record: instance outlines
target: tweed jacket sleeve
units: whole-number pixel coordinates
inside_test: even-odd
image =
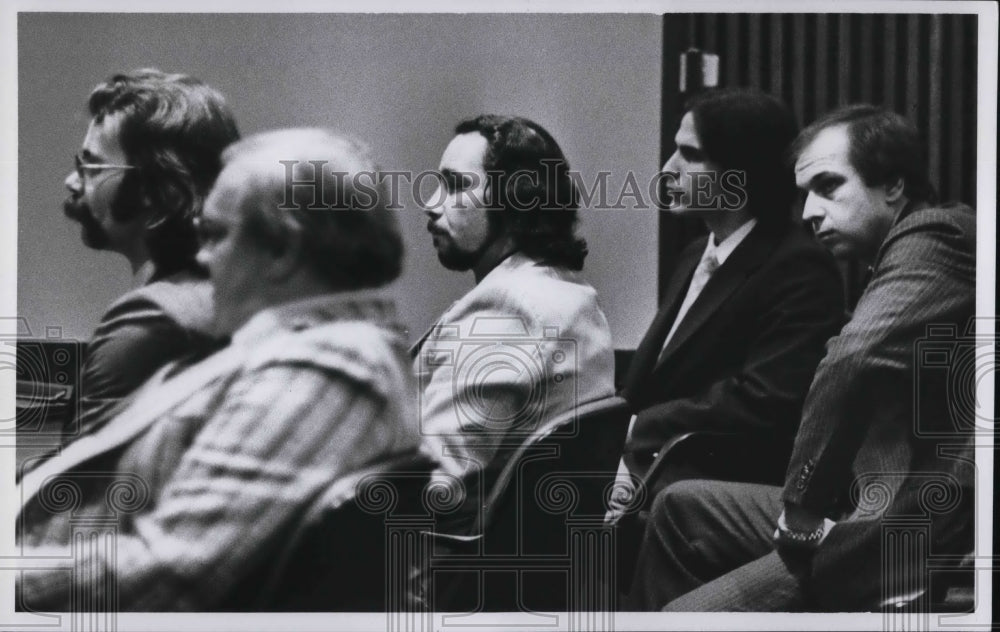
[[[67,609],[79,595],[88,595],[98,603],[106,603],[106,591],[114,590],[121,610],[209,610],[226,598],[240,581],[264,569],[309,502],[333,480],[365,466],[381,455],[403,448],[414,449],[420,442],[412,425],[411,382],[399,349],[397,362],[371,362],[372,353],[319,346],[330,335],[319,330],[313,344],[296,346],[283,339],[274,341],[265,361],[247,366],[218,392],[214,386],[192,395],[183,406],[210,410],[203,422],[192,423],[186,410],[160,419],[152,432],[131,447],[131,470],[151,473],[143,477],[151,491],[148,505],[126,517],[111,547],[34,546],[26,551],[32,556],[73,557],[73,566],[88,570],[78,574],[70,592],[71,572],[25,572],[21,584],[26,602],[36,609]],[[180,454],[177,463],[157,468],[156,458],[170,459],[171,452]],[[364,340],[365,330],[345,332],[344,339]],[[163,435],[182,445],[166,451],[162,445]],[[171,428],[190,424],[190,431],[174,432]]]
[[[856,457],[863,442],[873,446],[868,452],[879,455],[882,468],[907,468],[906,441],[887,439],[913,437],[915,385],[916,345],[927,333],[928,325],[957,323],[971,316],[975,293],[975,215],[969,208],[959,208],[959,218],[954,211],[931,209],[917,211],[900,221],[890,232],[877,257],[872,280],[860,300],[851,321],[828,344],[827,354],[820,364],[805,403],[803,418],[786,478],[783,500],[818,513],[831,513],[853,480]]]

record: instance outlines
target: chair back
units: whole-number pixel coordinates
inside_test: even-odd
[[[478,532],[493,533],[504,524],[504,518],[514,518],[513,504],[523,510],[533,507],[554,508],[570,502],[566,509],[581,513],[605,513],[605,493],[614,479],[623,448],[630,415],[627,402],[616,396],[584,404],[549,421],[528,437],[507,461],[485,499]],[[577,494],[560,482],[572,480]],[[553,475],[567,477],[557,481]]]
[[[419,552],[420,533],[432,528],[433,490],[428,484],[434,463],[422,454],[411,452],[335,481],[323,490],[307,508],[279,554],[270,559],[258,575],[249,578],[222,609],[236,611],[327,612],[344,611],[367,612],[406,611],[414,607],[417,596],[409,585],[415,578],[414,570],[408,566]]]
[[[436,610],[560,610],[566,608],[574,562],[573,524],[589,524],[601,527],[624,444],[630,414],[627,402],[618,396],[585,404],[546,423],[513,450],[486,494],[472,538],[439,541],[445,550],[451,545],[467,558],[471,555],[478,556],[482,569],[473,569],[475,560],[449,581],[436,604]],[[510,568],[511,562],[517,566],[520,577],[515,590],[487,590],[479,582],[486,581],[485,573],[478,572],[496,566]]]

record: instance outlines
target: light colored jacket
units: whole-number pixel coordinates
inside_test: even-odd
[[[614,355],[609,327],[594,290],[577,271],[546,265],[517,252],[503,261],[444,313],[435,326],[411,349],[418,381],[420,428],[428,452],[442,463],[440,473],[464,479],[467,493],[476,496],[481,470],[494,473],[503,467],[506,455],[541,425],[579,405],[614,395]]]

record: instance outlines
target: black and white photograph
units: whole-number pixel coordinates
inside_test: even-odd
[[[1,7],[0,306],[0,630],[100,632],[199,630],[378,630],[387,632],[689,630],[976,630],[992,624],[995,390],[997,359],[996,252],[998,7],[992,2],[603,2],[287,2],[13,0]]]

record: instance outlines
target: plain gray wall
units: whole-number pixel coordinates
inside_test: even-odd
[[[18,309],[38,335],[47,326],[61,326],[65,336],[87,339],[107,305],[131,285],[127,261],[118,255],[90,251],[80,243],[78,227],[62,216],[63,182],[87,127],[86,98],[93,86],[115,72],[150,66],[195,75],[221,90],[234,107],[242,134],[283,126],[327,126],[368,141],[384,169],[420,171],[435,168],[458,120],[483,112],[523,115],[538,121],[557,138],[573,167],[589,182],[601,170],[611,171],[609,191],[617,192],[631,169],[641,183],[648,183],[658,167],[662,18],[657,15],[295,15],[191,14],[183,15],[22,13],[19,17]],[[597,289],[618,348],[635,348],[653,316],[656,288],[656,216],[651,210],[592,209],[583,211],[580,231],[591,246],[584,273]],[[424,228],[427,219],[417,206],[411,205],[400,213],[407,249],[405,272],[393,289],[412,340],[419,336],[449,304],[472,286],[472,276],[441,269]]]

